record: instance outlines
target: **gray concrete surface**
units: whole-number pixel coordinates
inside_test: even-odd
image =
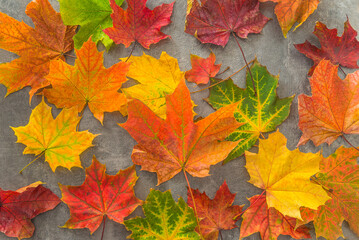
[[[267,66],[272,75],[280,73],[278,92],[280,97],[303,93],[310,94],[310,89],[307,74],[312,62],[294,48],[293,43],[302,43],[307,39],[314,43],[319,43],[312,33],[316,21],[322,21],[330,28],[338,28],[341,34],[347,15],[355,29],[359,30],[359,0],[322,0],[317,10],[296,32],[289,32],[287,40],[283,36],[273,11],[274,3],[261,4],[261,10],[267,17],[274,18],[266,26],[261,34],[251,35],[247,39],[240,42],[249,60],[256,55],[261,63]],[[85,177],[83,169],[75,168],[71,171],[60,168],[54,173],[42,159],[34,163],[20,175],[19,170],[33,159],[34,155],[21,155],[25,145],[15,143],[17,139],[9,126],[22,126],[27,124],[31,111],[40,101],[40,97],[34,97],[30,107],[28,101],[28,87],[5,98],[6,88],[0,85],[0,188],[14,190],[39,180],[46,182],[47,187],[60,196],[59,183],[67,185],[81,185]],[[137,47],[133,54],[138,57],[142,52],[158,58],[163,50],[178,59],[181,70],[190,70],[190,52],[207,58],[211,48],[216,55],[218,63],[222,63],[222,67],[231,66],[228,76],[245,64],[232,36],[225,48],[209,45],[203,45],[192,36],[184,33],[186,0],[177,0],[172,18],[173,23],[162,30],[172,36],[172,40],[164,40],[147,50]],[[127,168],[132,164],[130,156],[135,142],[126,131],[117,125],[127,120],[118,113],[105,114],[104,127],[94,118],[87,108],[80,124],[81,131],[88,129],[94,134],[102,133],[94,141],[95,146],[82,154],[81,159],[84,167],[88,167],[94,154],[102,163],[107,164],[108,174],[114,174],[120,169]],[[212,197],[225,179],[232,192],[237,192],[235,204],[248,204],[247,198],[262,192],[248,183],[249,176],[244,167],[245,163],[244,156],[223,166],[219,164],[211,168],[211,176],[206,178],[190,178],[192,188],[198,188]],[[56,209],[36,217],[33,221],[36,227],[34,235],[31,239],[44,240],[71,240],[100,239],[101,230],[97,231],[91,236],[87,229],[79,230],[62,229],[58,227],[63,225],[69,217],[69,209],[62,202]],[[181,196],[186,199],[186,181],[181,173],[171,180],[156,187],[156,174],[142,171],[137,167],[139,179],[135,189],[137,197],[144,200],[149,192],[150,187],[164,191],[170,188],[175,199]],[[290,116],[278,129],[288,138],[288,149],[294,149],[301,135],[298,125],[297,96],[292,105]],[[23,13],[29,0],[0,0],[0,11],[33,26],[31,20]],[[128,234],[124,226],[108,220],[105,233],[105,239],[125,239]],[[128,56],[130,49],[125,49],[122,44],[113,48],[105,57],[104,66],[108,67],[118,62],[118,58]],[[197,106],[195,110],[199,116],[206,116],[214,110],[202,99],[208,97],[208,91],[192,95]],[[299,148],[304,152],[314,152],[323,149],[325,156],[331,153],[345,142],[339,138],[329,148],[326,144],[316,148],[311,142]],[[0,62],[8,62],[18,57],[14,54],[0,50]],[[223,231],[224,240],[239,239],[239,231],[235,229],[231,231]],[[352,240],[358,239],[344,222],[343,228],[345,237]],[[149,0],[147,6],[153,8],[161,3],[168,3],[173,0]],[[235,83],[244,88],[244,72],[234,77]],[[359,136],[349,136],[352,143],[359,146]],[[130,217],[142,214],[142,209],[138,208]],[[56,0],[50,0],[57,11],[60,7]],[[259,234],[255,234],[245,239],[260,239]],[[11,239],[0,233],[0,240]],[[56,116],[60,111],[54,108],[53,112]],[[287,235],[278,239],[291,239]],[[189,84],[191,89],[197,89],[194,85]],[[73,64],[73,58],[68,60]],[[103,45],[98,48],[104,50]],[[254,147],[251,151],[257,151]]]

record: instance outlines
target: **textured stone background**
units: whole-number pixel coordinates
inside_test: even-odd
[[[302,93],[311,94],[307,74],[312,62],[294,48],[293,43],[302,43],[307,39],[313,43],[318,44],[316,37],[312,33],[316,21],[322,21],[330,28],[338,28],[340,35],[347,15],[354,29],[359,30],[359,0],[322,0],[317,10],[296,32],[290,32],[287,39],[284,38],[273,11],[274,3],[261,4],[261,12],[272,19],[265,27],[261,34],[251,35],[246,39],[240,41],[249,61],[256,55],[261,64],[266,65],[272,74],[280,74],[278,94],[281,98]],[[9,126],[22,126],[27,124],[31,111],[40,101],[41,97],[34,97],[30,107],[28,100],[29,87],[4,98],[7,89],[0,84],[0,188],[14,190],[40,180],[47,183],[46,186],[60,196],[59,183],[67,185],[81,185],[85,178],[84,169],[74,168],[71,172],[62,168],[53,173],[43,158],[26,169],[21,176],[18,172],[28,163],[34,159],[33,155],[21,155],[25,145],[15,143],[17,139]],[[164,40],[147,50],[137,47],[134,52],[135,57],[145,53],[158,58],[163,50],[178,59],[181,71],[190,70],[190,53],[207,58],[211,48],[216,55],[218,63],[222,63],[223,68],[227,66],[232,67],[224,76],[230,75],[245,64],[232,36],[225,48],[207,44],[203,45],[192,36],[184,33],[186,6],[186,0],[177,0],[172,18],[173,23],[162,30],[172,36],[172,40]],[[94,118],[87,108],[80,124],[80,130],[88,129],[95,134],[102,134],[94,140],[95,146],[82,154],[81,159],[84,167],[89,167],[93,154],[106,165],[109,174],[114,174],[132,164],[130,156],[135,142],[126,131],[116,124],[127,121],[120,113],[105,114],[104,127]],[[244,156],[223,166],[219,164],[211,168],[211,176],[206,178],[190,178],[192,188],[198,188],[212,197],[222,182],[226,180],[232,192],[237,192],[235,204],[249,204],[246,198],[262,192],[247,182],[250,177],[244,168],[245,162]],[[62,229],[58,227],[63,225],[69,217],[69,211],[66,205],[62,203],[54,210],[36,217],[33,221],[36,227],[33,239],[44,240],[71,240],[100,239],[101,230],[97,231],[91,236],[87,229],[79,230]],[[186,199],[186,184],[183,174],[179,174],[171,180],[156,187],[156,174],[141,171],[136,167],[139,179],[135,189],[137,197],[144,200],[152,187],[164,191],[170,189],[175,200],[180,196]],[[290,116],[278,129],[288,138],[288,149],[294,149],[302,133],[298,127],[297,96],[292,105]],[[33,26],[32,22],[24,13],[26,6],[31,0],[0,0],[0,11]],[[124,226],[108,220],[104,239],[125,239],[128,234]],[[131,48],[125,49],[123,45],[113,47],[109,53],[105,53],[105,66],[108,67],[119,61],[118,58],[128,56]],[[214,110],[202,99],[208,97],[208,91],[192,95],[197,106],[195,110],[199,116],[206,116]],[[299,148],[305,152],[315,152],[323,149],[325,156],[331,153],[345,142],[340,138],[329,147],[324,144],[316,149],[311,142]],[[8,62],[18,57],[14,54],[0,50],[0,62]],[[239,231],[235,229],[231,231],[223,231],[224,239],[239,239]],[[147,6],[152,9],[161,3],[168,3],[173,0],[149,0]],[[345,222],[343,228],[346,239],[359,239],[348,228]],[[244,87],[244,71],[233,78],[239,86]],[[359,137],[349,135],[349,140],[355,145],[359,145]],[[55,0],[50,0],[55,9],[59,11],[59,3]],[[142,209],[138,208],[130,217],[142,214]],[[255,234],[245,239],[260,239],[259,234]],[[0,239],[10,239],[0,232]],[[54,109],[52,114],[57,115],[60,110]],[[189,84],[191,89],[197,89],[194,85]],[[73,65],[73,59],[67,59]],[[279,239],[291,239],[283,236]],[[100,51],[105,48],[99,46]],[[251,151],[257,151],[254,147]]]

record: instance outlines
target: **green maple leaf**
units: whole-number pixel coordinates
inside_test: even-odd
[[[207,101],[216,109],[220,108],[238,101],[243,100],[243,101],[234,114],[238,122],[247,122],[227,137],[228,141],[237,141],[242,139],[236,147],[232,151],[224,161],[226,163],[242,155],[245,151],[250,149],[256,142],[262,133],[272,131],[288,117],[292,100],[294,96],[282,99],[278,98],[276,94],[276,89],[278,85],[279,76],[274,76],[269,73],[265,66],[260,65],[256,59],[252,66],[251,71],[254,79],[254,83],[256,90],[256,96],[254,93],[252,81],[249,73],[247,71],[246,82],[247,89],[242,89],[235,85],[231,79],[221,83],[211,88],[210,92],[210,96]],[[212,83],[219,81],[212,79]]]
[[[74,37],[75,48],[80,49],[84,42],[86,42],[92,35],[92,40],[96,43],[102,41],[107,50],[112,46],[113,42],[102,30],[113,26],[113,23],[111,17],[112,10],[110,6],[109,0],[59,0],[60,6],[60,11],[63,22],[67,25],[80,25],[80,29]],[[116,0],[116,2],[120,7],[124,0]]]
[[[150,193],[142,207],[146,218],[136,217],[124,222],[127,230],[132,231],[130,238],[136,240],[182,240],[186,239],[191,240],[196,240],[200,239],[199,235],[195,231],[197,224],[194,212],[185,202],[181,197],[180,197],[177,204],[173,199],[170,191],[163,192],[151,189]]]

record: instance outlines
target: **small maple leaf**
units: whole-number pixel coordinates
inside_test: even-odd
[[[317,211],[305,209],[302,210],[302,217],[308,222],[314,220],[314,226],[318,237],[321,236],[329,240],[335,240],[340,237],[344,237],[341,227],[343,221],[346,220],[349,224],[352,231],[359,235],[359,166],[357,163],[357,158],[359,157],[359,153],[356,149],[340,147],[336,151],[335,153],[326,158],[323,157],[320,166],[320,171],[312,180],[324,188],[332,199],[327,201],[324,206],[320,206]]]
[[[158,42],[163,39],[169,38],[170,36],[165,34],[160,31],[161,27],[166,26],[171,23],[170,18],[172,14],[174,2],[170,4],[163,4],[151,10],[146,7],[147,0],[127,0],[127,10],[124,10],[116,4],[115,0],[110,0],[110,4],[113,11],[111,15],[113,22],[113,27],[107,28],[103,30],[116,44],[124,44],[126,48],[130,46],[133,41],[140,44],[145,48],[149,49],[150,45]]]
[[[240,217],[242,210],[243,206],[233,205],[234,200],[236,194],[232,194],[229,189],[225,181],[222,185],[218,190],[213,200],[208,197],[205,193],[200,193],[199,190],[192,190],[196,207],[197,212],[197,216],[200,220],[199,225],[201,227],[197,227],[197,232],[201,231],[203,237],[207,240],[218,240],[219,230],[229,230],[237,227],[236,222]],[[189,190],[188,189],[187,198],[187,202],[189,206],[193,208],[193,200]]]
[[[201,4],[197,0],[193,0],[189,13],[186,18],[186,23],[185,32],[194,36],[203,43],[210,43],[222,46],[224,47],[227,43],[231,33],[234,32],[241,38],[247,38],[248,34],[253,33],[260,33],[265,25],[270,20],[259,12],[259,0],[201,0]]]
[[[181,81],[174,92],[166,97],[167,107],[167,116],[165,120],[155,115],[145,104],[138,100],[134,99],[128,103],[128,112],[129,116],[127,122],[119,125],[127,130],[138,143],[134,148],[132,154],[132,159],[135,164],[141,165],[143,170],[157,172],[158,184],[167,181],[183,170],[196,177],[204,177],[209,175],[209,170],[210,166],[221,162],[239,142],[229,142],[223,141],[227,135],[243,124],[236,121],[233,115],[239,103],[235,103],[222,108],[209,116],[197,122],[193,122],[193,107],[190,96],[190,92],[186,86],[184,81]]]
[[[221,67],[221,64],[215,65],[216,58],[215,54],[211,52],[208,58],[205,59],[198,56],[194,55],[191,54],[191,61],[192,69],[188,71],[185,73],[185,77],[189,82],[193,82],[197,84],[207,84],[212,76],[214,78],[219,71]]]
[[[174,58],[163,51],[159,59],[157,59],[144,53],[142,56],[133,56],[127,60],[131,64],[127,76],[137,81],[139,84],[133,86],[128,88],[123,88],[122,90],[128,98],[138,99],[147,105],[154,113],[162,118],[166,118],[166,96],[173,93],[180,82],[184,80],[184,73],[180,70],[177,59]],[[120,60],[124,61],[128,58],[123,58]]]
[[[31,86],[30,95],[30,102],[33,95],[40,89],[51,84],[43,77],[48,74],[49,70],[50,61],[57,59],[65,60],[64,53],[73,49],[73,42],[72,38],[75,34],[76,26],[65,26],[62,21],[60,14],[55,11],[47,0],[33,0],[28,5],[25,12],[34,21],[35,29],[3,13],[0,13],[0,48],[17,54],[21,57],[10,62],[0,65],[0,83],[7,87],[7,92],[6,96],[27,86]]]
[[[231,79],[213,86],[210,90],[210,94],[208,101],[215,109],[219,109],[224,106],[240,101],[243,101],[235,112],[235,116],[238,122],[246,122],[227,137],[227,140],[236,141],[239,139],[243,139],[232,151],[224,161],[226,163],[242,155],[245,151],[250,149],[257,141],[260,135],[265,132],[271,132],[288,117],[293,96],[281,99],[277,97],[276,90],[278,84],[279,76],[274,76],[269,73],[265,66],[262,66],[256,59],[251,68],[251,70],[256,88],[256,94],[254,94],[253,86],[251,76],[247,70],[246,82],[247,88],[242,89],[235,85]],[[219,82],[213,79],[213,83]]]
[[[97,136],[87,131],[76,132],[76,128],[81,118],[77,115],[77,109],[72,108],[62,110],[55,120],[53,119],[50,107],[43,101],[32,111],[29,122],[26,126],[18,127],[17,128],[11,127],[15,133],[18,143],[22,143],[27,146],[23,153],[26,154],[45,155],[45,161],[49,163],[51,169],[55,172],[56,168],[60,166],[64,167],[70,170],[73,167],[78,167],[82,168],[79,155],[88,148],[92,146],[93,139]]]
[[[131,214],[142,202],[142,201],[136,198],[133,188],[138,178],[134,166],[128,168],[124,170],[120,170],[116,175],[107,175],[105,165],[101,164],[94,156],[91,166],[86,169],[86,177],[84,183],[80,186],[64,186],[60,184],[59,185],[62,192],[62,201],[67,204],[70,210],[70,219],[65,223],[64,227],[72,229],[88,228],[93,233],[98,229],[105,217],[107,217],[116,222],[123,224],[124,218]]]
[[[320,0],[258,0],[261,2],[267,2],[269,1],[277,3],[275,7],[275,13],[277,17],[278,21],[283,33],[284,37],[286,37],[288,32],[292,28],[295,23],[298,23],[293,31],[294,31],[305,22],[308,17],[317,9]]]
[[[46,89],[43,92],[49,102],[54,104],[59,108],[67,108],[76,107],[80,113],[88,105],[95,118],[103,124],[104,112],[109,112],[120,111],[124,114],[127,102],[126,97],[123,93],[118,92],[124,82],[127,81],[126,74],[129,68],[129,63],[121,62],[115,64],[111,67],[107,69],[103,66],[103,53],[97,51],[96,44],[89,39],[80,50],[75,50],[78,57],[75,62],[75,66],[72,66],[60,60],[51,62],[50,67],[50,71],[46,78],[51,84],[52,88]]]
[[[137,217],[125,221],[125,225],[127,230],[133,233],[128,237],[135,240],[151,239],[172,240],[183,240],[181,239],[199,240],[200,236],[195,231],[197,224],[196,218],[193,209],[189,207],[181,197],[179,199],[177,204],[172,197],[170,190],[163,192],[151,189],[149,194],[145,202],[142,207],[146,218]]]
[[[18,239],[29,238],[34,234],[35,227],[31,221],[31,219],[42,213],[46,212],[53,209],[61,202],[59,198],[47,188],[43,187],[41,182],[37,182],[14,191],[7,191],[0,189],[0,232],[2,232],[9,237],[17,237]]]
[[[359,134],[359,93],[357,90],[358,87],[359,71],[348,75],[344,80],[340,79],[337,74],[338,66],[335,66],[327,60],[322,60],[318,65],[310,79],[310,83],[312,91],[312,97],[302,94],[298,98],[299,126],[303,133],[298,145],[302,145],[311,139],[316,146],[325,142],[330,145],[333,142],[340,136],[344,136],[344,134]]]
[[[319,165],[321,158],[321,153],[301,153],[298,148],[290,152],[286,147],[287,141],[284,135],[278,131],[269,135],[268,139],[259,139],[259,150],[257,154],[246,151],[245,155],[247,164],[245,166],[251,177],[249,182],[258,187],[266,191],[266,201],[269,208],[273,207],[279,211],[283,215],[296,218],[301,219],[300,207],[307,207],[312,209],[316,209],[330,198],[320,185],[315,184],[310,181],[310,177],[319,172]]]
[[[60,6],[60,10],[62,19],[66,25],[81,25],[79,30],[74,37],[75,48],[80,48],[89,39],[90,35],[92,39],[95,43],[101,41],[108,51],[114,42],[103,32],[103,29],[114,26],[111,17],[112,10],[109,1],[105,0],[63,0],[59,0]],[[120,7],[124,0],[116,0],[116,2]]]
[[[262,240],[273,240],[277,239],[279,235],[289,235],[296,239],[311,238],[308,227],[303,226],[296,228],[296,218],[285,216],[278,211],[274,207],[268,208],[266,200],[266,196],[257,195],[249,198],[250,204],[249,208],[244,212],[243,216],[243,220],[241,224],[240,231],[240,239],[251,235],[254,233],[259,232]]]
[[[317,65],[324,59],[329,60],[334,64],[339,64],[345,67],[352,68],[359,68],[357,62],[359,59],[359,41],[356,41],[357,33],[351,26],[348,19],[344,25],[344,31],[341,37],[337,36],[337,29],[328,29],[322,22],[317,22],[313,33],[317,36],[321,45],[320,49],[314,46],[307,41],[302,44],[295,44],[296,49],[314,61],[314,64],[309,71],[308,75],[312,75]]]

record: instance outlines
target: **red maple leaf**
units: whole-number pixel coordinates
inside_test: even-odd
[[[253,33],[260,33],[269,19],[259,12],[259,4],[258,0],[202,0],[200,5],[197,0],[193,0],[192,8],[187,16],[185,32],[193,35],[203,43],[210,43],[223,46],[227,44],[229,37],[232,32],[236,33],[241,38],[247,38],[248,34]]]
[[[128,8],[124,10],[114,2],[116,0],[110,0],[110,4],[113,11],[111,15],[113,22],[113,27],[102,30],[117,44],[123,44],[128,48],[132,42],[136,42],[140,44],[145,48],[149,49],[150,45],[158,42],[163,39],[169,38],[170,36],[165,34],[160,31],[161,27],[165,26],[171,23],[170,18],[172,14],[174,2],[170,4],[163,4],[151,10],[146,7],[147,0],[126,0]]]
[[[35,228],[31,220],[33,218],[40,214],[53,209],[61,202],[59,198],[47,188],[43,187],[41,182],[37,182],[30,185],[17,190],[18,191],[5,191],[0,188],[0,232],[4,232],[7,237],[17,237],[18,239],[29,238],[33,235]]]
[[[106,167],[99,162],[93,157],[92,165],[86,169],[86,178],[84,182],[81,186],[60,186],[62,193],[62,201],[66,203],[70,209],[71,218],[65,223],[64,227],[72,229],[87,228],[91,231],[91,234],[96,231],[106,216],[110,219],[119,223],[123,223],[125,217],[132,213],[141,202],[142,201],[135,197],[133,188],[137,180],[136,172],[134,166],[128,168],[124,170],[120,170],[116,175],[106,175]]]
[[[262,240],[277,239],[279,235],[289,235],[295,239],[310,238],[309,229],[305,226],[301,226],[296,229],[296,218],[285,216],[282,215],[279,211],[272,207],[268,209],[268,206],[266,200],[266,196],[261,195],[257,195],[250,198],[249,199],[251,205],[249,207],[243,214],[243,220],[240,229],[240,233],[241,239],[250,235],[254,233],[259,232],[261,236]]]
[[[351,26],[348,19],[344,25],[344,32],[340,38],[337,33],[337,29],[328,29],[322,22],[317,22],[315,29],[313,33],[317,36],[321,45],[321,48],[318,48],[307,41],[302,44],[295,44],[296,49],[314,61],[314,65],[312,67],[309,71],[308,75],[312,75],[316,66],[318,65],[320,61],[324,59],[329,60],[335,65],[339,64],[345,67],[352,68],[359,68],[357,62],[359,59],[359,43],[356,39],[357,33]]]
[[[208,197],[205,193],[200,193],[199,190],[192,190],[195,201],[197,213],[197,217],[201,219],[199,223],[200,227],[197,231],[200,229],[202,236],[207,240],[218,240],[219,230],[229,230],[237,227],[236,222],[240,217],[242,210],[243,206],[232,205],[234,201],[236,194],[232,194],[229,189],[225,181],[224,182],[217,192],[213,200]],[[190,191],[188,191],[187,198],[187,202],[189,206],[193,208],[193,200],[191,196]]]
[[[202,58],[198,56],[194,55],[191,54],[191,61],[192,69],[188,71],[185,73],[185,77],[189,82],[193,82],[197,84],[206,84],[208,83],[210,78],[216,76],[221,67],[221,64],[215,64],[216,58],[215,54],[211,52],[208,58]]]

